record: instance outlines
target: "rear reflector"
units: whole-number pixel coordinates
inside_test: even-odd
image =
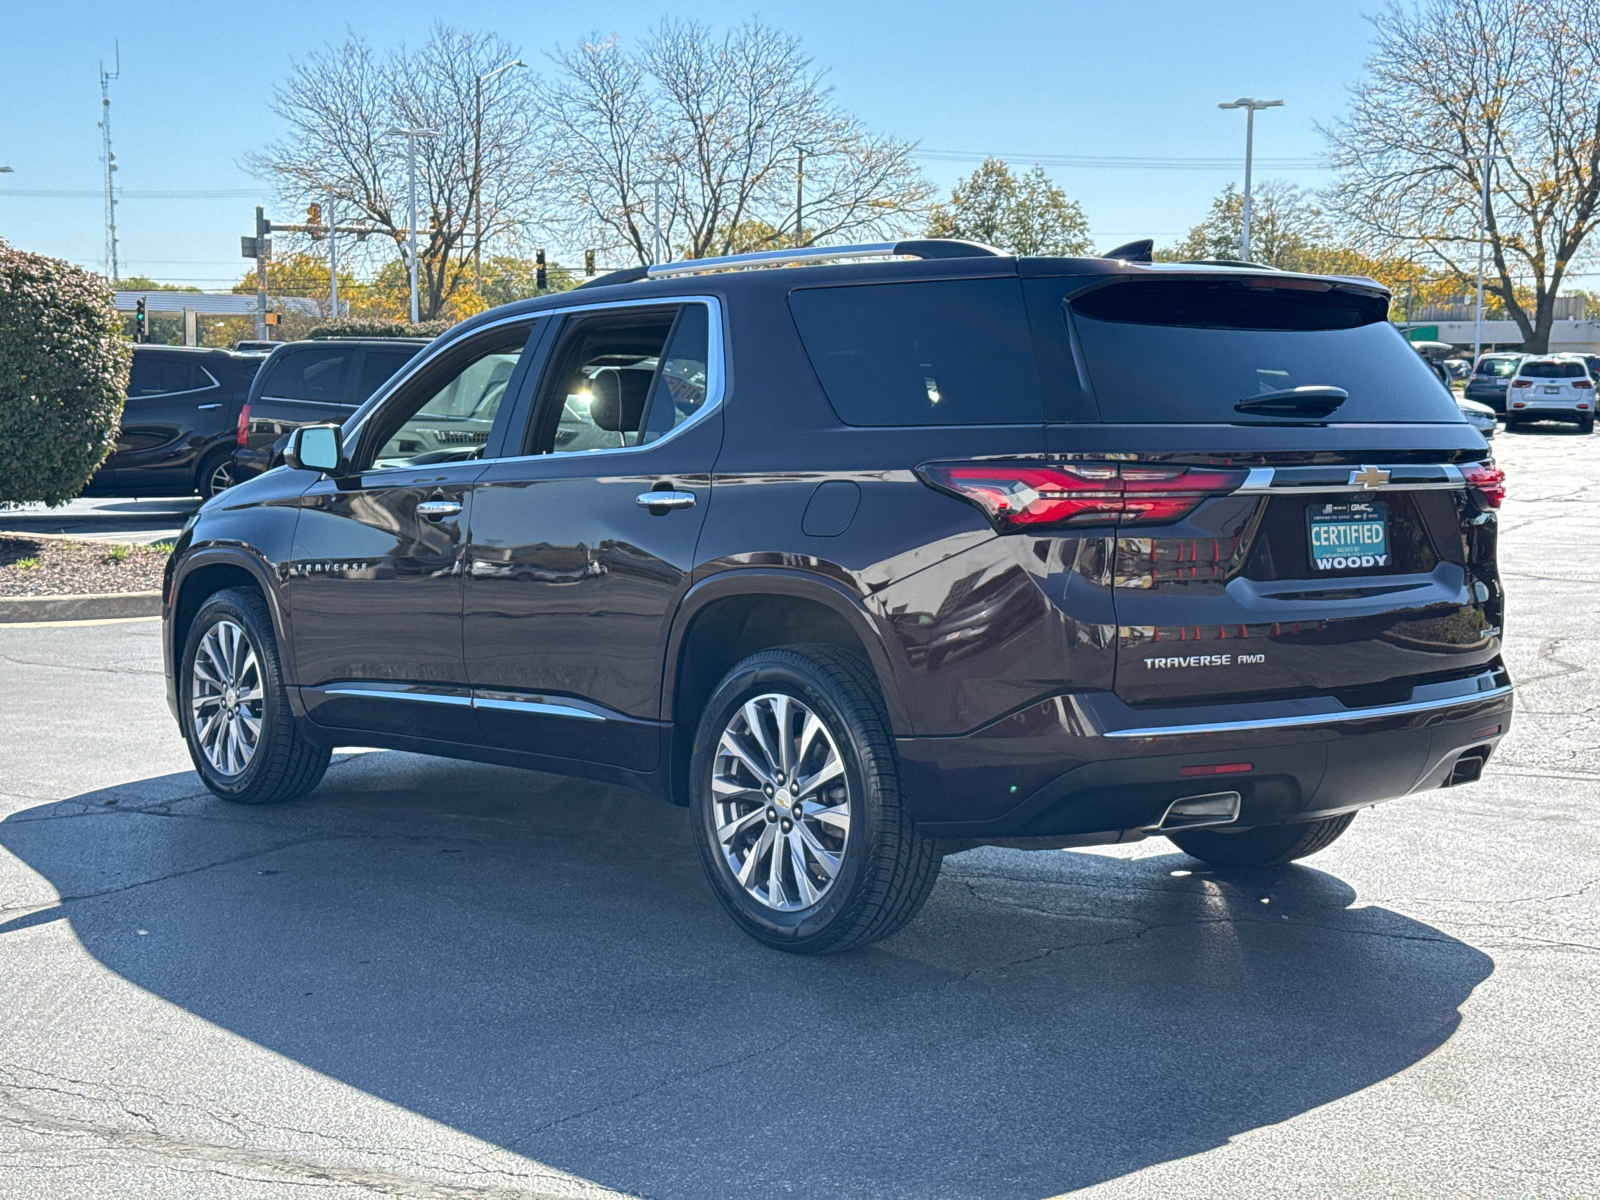
[[[1495,735],[1501,732],[1502,726],[1498,724],[1484,728],[1474,732],[1470,735],[1473,740]]]
[[[1248,773],[1254,769],[1251,763],[1235,763],[1232,764],[1188,766],[1180,768],[1180,777],[1210,776],[1243,773]]]
[[[248,445],[248,436],[251,407],[247,402],[241,406],[236,429],[236,444],[240,446]]]
[[[1490,506],[1496,508],[1500,506],[1506,494],[1506,473],[1491,459],[1482,462],[1471,464],[1462,468],[1462,473],[1465,480],[1479,491]]]
[[[1229,494],[1245,481],[1246,470],[1077,463],[1067,466],[1027,464],[995,465],[968,463],[935,463],[918,469],[927,484],[978,505],[1002,532],[1064,525],[1158,523],[1180,519],[1208,496]]]

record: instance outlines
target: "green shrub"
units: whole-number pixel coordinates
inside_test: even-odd
[[[421,322],[415,325],[405,321],[380,318],[346,317],[327,321],[312,327],[306,335],[310,339],[344,337],[435,337],[452,327],[454,322],[444,319]]]
[[[19,251],[0,240],[0,505],[35,501],[55,505],[77,497],[116,442],[133,350],[120,334],[121,321],[113,307],[111,287],[101,277],[64,261]]]

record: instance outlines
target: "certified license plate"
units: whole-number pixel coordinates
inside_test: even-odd
[[[1391,563],[1387,529],[1387,508],[1382,502],[1353,501],[1310,505],[1307,512],[1311,563],[1314,571],[1387,568]]]

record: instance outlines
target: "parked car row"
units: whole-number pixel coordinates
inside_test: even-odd
[[[1481,355],[1464,390],[1464,399],[1486,405],[1504,419],[1506,430],[1515,430],[1530,422],[1550,420],[1576,424],[1583,433],[1594,430],[1596,383],[1600,378],[1600,355],[1562,353],[1543,355],[1498,352]]]

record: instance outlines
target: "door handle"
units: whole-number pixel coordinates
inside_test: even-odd
[[[417,514],[431,521],[436,521],[448,516],[454,516],[461,512],[462,506],[460,502],[449,500],[429,500],[417,504],[416,509]]]
[[[207,411],[219,409],[224,406],[220,403],[201,404],[197,406],[197,411]]]
[[[673,491],[652,491],[637,495],[636,504],[647,508],[671,510],[692,508],[695,503],[695,496],[693,492]]]

